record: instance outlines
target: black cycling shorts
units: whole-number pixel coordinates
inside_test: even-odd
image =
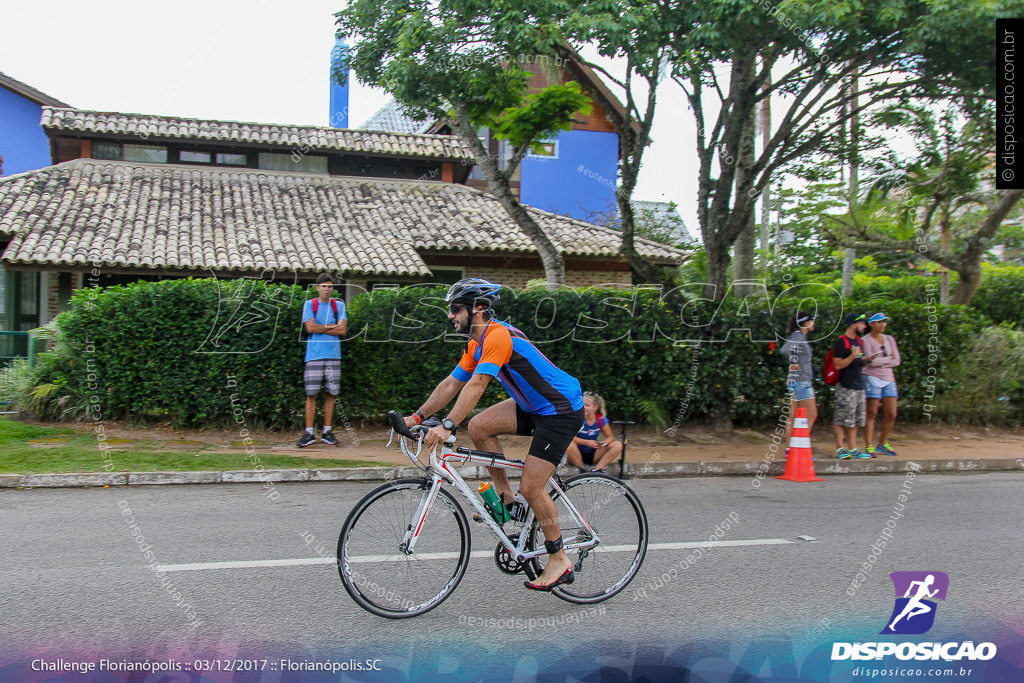
[[[535,415],[526,412],[516,405],[517,421],[517,435],[533,437],[528,454],[550,462],[556,466],[560,465],[571,442],[578,433],[584,422],[584,412],[582,408],[572,414],[558,415]]]

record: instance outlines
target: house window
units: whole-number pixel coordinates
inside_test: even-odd
[[[558,141],[553,139],[548,139],[537,142],[527,155],[532,158],[549,159],[559,159],[559,154]]]
[[[428,282],[445,285],[450,285],[456,283],[464,277],[462,268],[436,267],[430,267],[431,277]]]
[[[267,153],[260,152],[259,157],[259,169],[319,173],[328,173],[327,157],[295,154]]]
[[[211,153],[207,152],[183,151],[179,151],[179,159],[181,162],[194,163],[211,163],[213,157]]]
[[[92,158],[102,160],[122,160],[122,149],[120,143],[112,142],[104,142],[94,141],[92,144]]]
[[[167,162],[168,155],[167,148],[163,146],[125,144],[123,147],[123,159],[127,161],[165,163]]]
[[[218,153],[216,156],[216,163],[229,165],[246,166],[248,163],[248,158],[246,154],[230,153]]]

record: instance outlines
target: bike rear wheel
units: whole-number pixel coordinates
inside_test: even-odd
[[[464,511],[448,491],[439,489],[424,521],[412,554],[401,548],[417,511],[430,490],[431,481],[410,479],[391,482],[375,489],[362,499],[350,513],[340,533],[337,552],[339,574],[346,590],[356,603],[372,613],[387,618],[405,618],[423,614],[443,602],[455,589],[465,574],[470,555],[470,533]]]
[[[648,543],[648,525],[645,509],[634,491],[619,479],[603,473],[584,473],[565,480],[565,495],[599,537],[601,544],[589,550],[566,550],[567,554],[574,567],[575,578],[573,583],[557,587],[552,592],[561,599],[578,604],[597,603],[612,597],[624,589],[636,575],[645,557]],[[576,521],[556,492],[550,491],[556,505],[564,545],[589,539],[589,532]],[[531,581],[541,574],[548,556],[542,555],[525,563],[524,568]],[[543,548],[544,536],[535,519],[527,543],[527,549]]]

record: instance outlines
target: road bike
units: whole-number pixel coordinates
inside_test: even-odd
[[[408,429],[401,414],[393,410],[387,416],[404,454],[424,473],[423,477],[391,481],[369,492],[350,512],[340,532],[336,558],[342,583],[355,602],[371,613],[391,619],[418,616],[440,605],[457,587],[465,574],[471,555],[470,526],[462,506],[443,484],[450,484],[499,542],[492,555],[499,569],[507,574],[523,573],[532,581],[542,573],[547,556],[541,528],[527,505],[520,517],[500,525],[493,519],[478,494],[464,480],[458,466],[482,465],[521,472],[525,463],[496,453],[454,447],[454,434],[438,449],[431,449],[427,464],[421,463],[422,435],[430,426],[428,422]],[[617,478],[601,473],[586,473],[562,479],[555,472],[547,483],[558,512],[565,550],[573,564],[575,582],[556,587],[550,592],[571,603],[588,604],[605,601],[623,590],[637,574],[647,552],[648,524],[645,509],[633,490]]]

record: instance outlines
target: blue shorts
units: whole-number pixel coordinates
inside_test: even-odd
[[[801,401],[815,398],[815,394],[812,381],[798,381],[788,380],[787,384],[792,400]]]
[[[898,398],[897,385],[895,381],[887,384],[880,388],[875,386],[870,379],[865,380],[866,398],[870,399],[893,398]]]

